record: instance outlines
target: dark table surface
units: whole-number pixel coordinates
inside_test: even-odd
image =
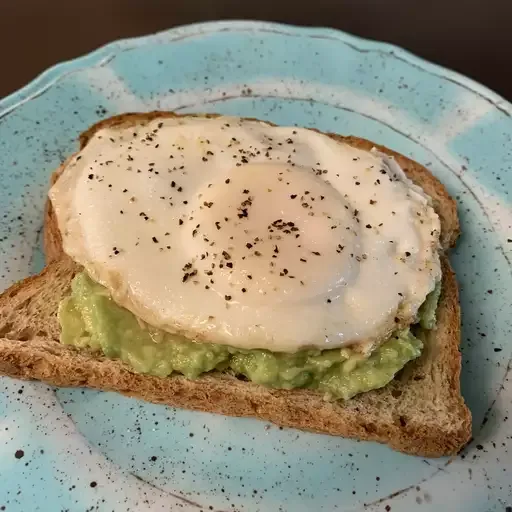
[[[65,0],[6,0],[0,8],[0,49],[1,54],[0,97],[7,95],[28,82],[46,68],[60,61],[77,57],[115,39],[145,34],[192,22],[221,19],[256,19],[306,25],[335,27],[363,37],[395,43],[427,59],[467,75],[496,91],[507,99],[512,101],[512,72],[509,67],[512,54],[512,0],[303,0],[147,0],[88,0],[81,2]]]

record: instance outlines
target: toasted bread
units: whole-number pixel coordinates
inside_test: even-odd
[[[56,314],[60,300],[69,293],[70,280],[81,268],[64,254],[60,234],[52,208],[48,202],[45,215],[45,248],[48,264],[42,273],[14,285],[0,296],[0,373],[21,379],[37,379],[59,386],[83,386],[113,391],[157,403],[235,416],[248,416],[270,421],[283,426],[384,443],[397,450],[412,454],[432,457],[454,454],[469,440],[471,433],[471,416],[460,394],[460,314],[456,279],[446,256],[442,255],[443,273],[443,289],[438,307],[436,328],[425,333],[423,353],[418,359],[410,363],[384,388],[364,393],[346,401],[328,402],[316,391],[300,389],[290,390],[271,389],[219,372],[211,372],[193,381],[175,373],[166,379],[136,373],[127,364],[59,343],[60,329]],[[440,182],[423,166],[401,155],[363,139],[328,134],[333,138],[365,150],[375,147],[394,156],[409,178],[422,187],[432,198],[442,226],[441,244],[445,250],[454,244],[460,231],[455,203]],[[144,124],[157,117],[176,116],[163,111],[144,114],[126,114],[99,122],[80,136],[82,149],[99,128]],[[52,175],[55,182],[66,163]]]

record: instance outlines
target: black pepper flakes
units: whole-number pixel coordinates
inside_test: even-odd
[[[185,273],[182,278],[182,282],[184,283],[187,282],[190,277],[193,277],[191,273]]]

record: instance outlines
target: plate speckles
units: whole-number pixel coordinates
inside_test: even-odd
[[[271,24],[238,22],[206,24],[180,28],[145,38],[114,43],[83,58],[52,69],[24,89],[0,102],[0,168],[2,172],[0,231],[0,285],[4,287],[41,267],[40,230],[49,174],[76,146],[76,135],[98,119],[128,110],[166,109],[215,112],[268,119],[279,124],[313,126],[322,130],[364,136],[404,153],[428,166],[458,199],[463,235],[452,257],[460,283],[463,314],[463,392],[474,415],[474,441],[454,460],[424,460],[397,454],[382,446],[285,430],[256,421],[174,410],[91,390],[53,390],[41,384],[0,379],[0,511],[53,510],[292,510],[393,510],[507,510],[511,505],[512,487],[506,471],[512,467],[511,300],[512,218],[509,193],[512,188],[512,109],[503,99],[465,78],[422,61],[394,47],[360,40],[332,30],[302,29]]]

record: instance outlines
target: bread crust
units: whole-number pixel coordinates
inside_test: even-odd
[[[346,401],[330,402],[324,400],[321,393],[304,389],[286,390],[271,389],[215,371],[192,381],[178,374],[163,378],[139,374],[123,363],[63,345],[59,341],[60,328],[56,316],[58,302],[68,294],[71,279],[80,268],[62,252],[62,241],[53,210],[48,201],[45,213],[45,248],[48,264],[41,274],[18,283],[0,295],[0,373],[22,379],[37,379],[59,386],[82,386],[113,391],[155,403],[234,416],[249,416],[272,422],[282,426],[383,443],[405,453],[432,457],[456,454],[471,437],[471,416],[460,394],[460,312],[456,279],[447,258],[442,255],[443,275],[443,288],[437,312],[438,319],[436,328],[425,335],[423,353],[418,359],[408,364],[391,383],[381,389],[364,393]],[[328,134],[332,137],[364,150],[374,147],[395,157],[408,176],[432,197],[442,225],[442,244],[445,249],[454,244],[460,230],[455,203],[441,183],[423,166],[390,150],[363,139]],[[152,112],[147,114],[125,114],[99,122],[81,135],[80,142],[82,149],[98,129],[142,124],[158,117],[175,117],[173,113]],[[65,167],[65,162],[52,176],[53,184]]]

